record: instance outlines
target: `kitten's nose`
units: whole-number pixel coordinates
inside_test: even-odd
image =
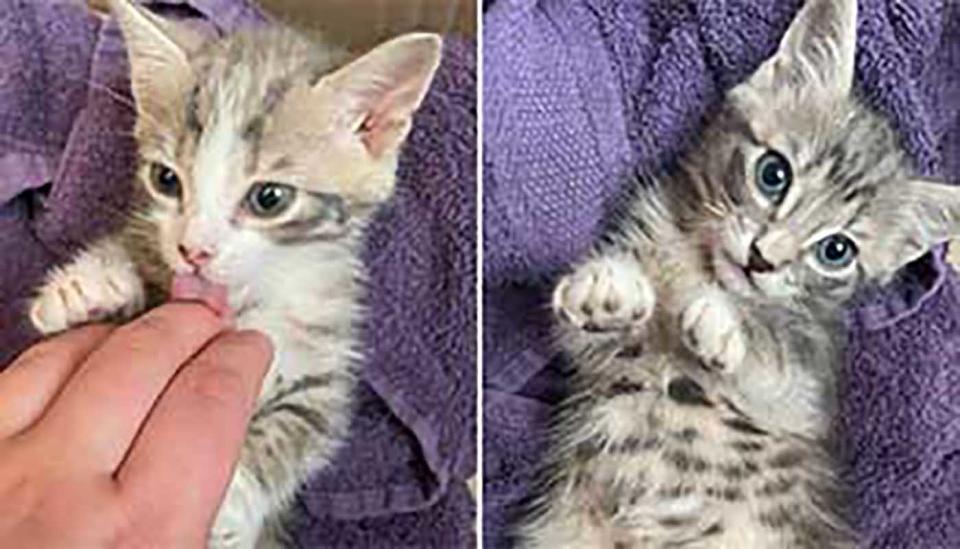
[[[207,264],[212,258],[211,252],[205,249],[199,248],[188,248],[182,244],[178,245],[178,250],[183,259],[192,266],[199,268]]]
[[[760,273],[773,271],[776,267],[765,259],[755,242],[750,245],[747,269],[753,272]]]

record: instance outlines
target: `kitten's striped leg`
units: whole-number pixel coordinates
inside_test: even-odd
[[[43,334],[53,334],[81,324],[118,317],[129,318],[142,311],[145,306],[145,296],[143,283],[131,258],[117,239],[106,238],[82,250],[70,263],[51,269],[29,306],[29,317],[34,327]]]
[[[279,383],[263,396],[250,425],[239,465],[211,533],[210,546],[218,548],[253,548],[266,519],[286,506],[304,481],[313,473],[328,462],[346,435],[349,417],[349,398],[352,393],[353,379],[349,373],[328,371],[324,373],[306,375]],[[297,361],[315,361],[316,357],[299,357]]]

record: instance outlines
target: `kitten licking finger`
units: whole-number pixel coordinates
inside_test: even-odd
[[[391,39],[360,55],[277,24],[207,39],[128,0],[109,1],[124,36],[137,115],[134,131],[139,156],[133,204],[126,224],[105,240],[107,249],[93,245],[64,267],[53,270],[30,308],[35,328],[46,334],[105,315],[129,315],[172,298],[198,300],[231,319],[239,329],[255,329],[270,338],[275,353],[251,421],[239,463],[208,543],[215,548],[250,548],[273,541],[285,509],[305,480],[328,464],[346,439],[358,368],[362,360],[359,329],[364,317],[363,299],[365,270],[360,256],[368,224],[393,195],[398,161],[416,112],[428,90],[442,53],[438,35],[417,32]]]

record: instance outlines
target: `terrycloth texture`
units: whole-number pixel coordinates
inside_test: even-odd
[[[320,474],[299,499],[298,536],[304,547],[460,547],[473,545],[473,503],[463,484],[475,470],[475,224],[475,56],[473,43],[449,39],[436,80],[416,120],[400,164],[397,196],[371,228],[365,259],[370,269],[369,322],[365,330],[367,355],[350,442],[331,468]],[[0,364],[4,364],[36,338],[23,315],[29,292],[53,263],[67,259],[71,250],[110,229],[127,199],[135,151],[129,134],[133,120],[122,41],[118,29],[87,13],[79,3],[0,1],[0,258]],[[159,10],[221,33],[264,20],[263,14],[243,0],[167,0],[152,3]]]
[[[485,501],[484,536],[488,547],[503,547],[509,505],[525,493],[531,470],[543,448],[543,427],[564,388],[547,342],[549,293],[558,273],[588,250],[624,178],[618,176],[635,163],[649,170],[665,164],[696,136],[703,116],[731,86],[742,80],[773,52],[801,1],[756,2],[752,0],[500,0],[490,5],[484,19],[484,212]],[[960,376],[960,309],[956,276],[938,259],[928,258],[914,265],[905,280],[851,310],[848,379],[840,420],[841,434],[849,443],[843,452],[855,491],[856,522],[867,547],[902,548],[955,548],[960,541]],[[891,117],[922,172],[960,183],[960,5],[949,1],[861,0],[856,79],[867,101]]]

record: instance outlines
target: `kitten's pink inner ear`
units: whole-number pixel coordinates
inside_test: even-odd
[[[393,144],[403,140],[409,129],[409,122],[395,120],[393,121],[376,113],[371,113],[363,122],[358,130],[360,137],[367,149],[373,157],[377,158],[383,155]]]
[[[356,132],[372,156],[379,157],[398,149],[409,131],[412,116],[424,98],[439,62],[441,42],[438,36],[430,34],[408,34],[385,43],[320,82],[319,86],[330,85],[350,112],[348,120],[358,121],[351,130]]]
[[[398,146],[407,135],[413,114],[419,105],[426,90],[426,84],[421,90],[418,82],[412,81],[410,85],[393,90],[386,91],[378,97],[372,97],[363,121],[357,131],[372,156],[378,157],[394,146]]]

